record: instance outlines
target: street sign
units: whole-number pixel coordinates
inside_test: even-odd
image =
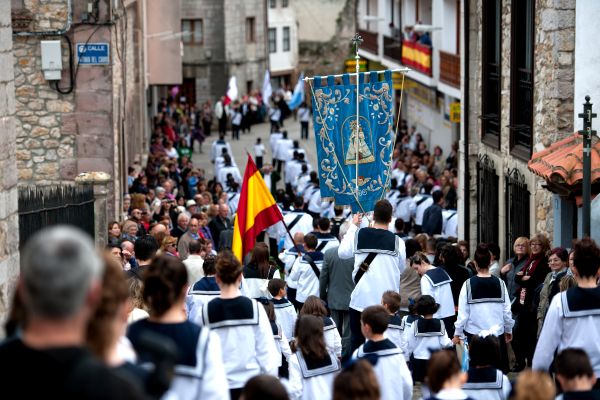
[[[78,65],[109,65],[110,61],[109,54],[110,54],[109,47],[109,43],[76,43]]]
[[[450,122],[456,123],[460,123],[460,117],[461,119],[460,110],[460,102],[453,102],[451,103],[450,104]]]

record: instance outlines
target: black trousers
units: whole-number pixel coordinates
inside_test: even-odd
[[[454,316],[447,317],[442,319],[444,323],[447,334],[450,339],[452,339],[454,335],[455,328],[454,323],[455,323],[457,318],[455,314]]]
[[[232,125],[232,139],[236,139],[239,140],[240,126],[241,125]]]
[[[350,325],[351,335],[351,349],[350,353],[353,353],[359,346],[365,342],[365,339],[362,333],[361,328],[361,312],[351,308],[349,308]]]
[[[537,312],[528,310],[526,307],[521,307],[517,316],[513,333],[513,338],[512,345],[515,355],[517,366],[531,366],[533,356],[537,342]]]
[[[308,139],[309,129],[309,122],[307,121],[301,121],[301,139]]]
[[[257,156],[255,157],[257,168],[260,169],[261,169],[263,165],[263,157],[261,156]]]

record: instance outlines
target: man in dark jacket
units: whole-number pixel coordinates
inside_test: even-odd
[[[351,355],[350,348],[350,344],[351,334],[349,324],[349,310],[350,297],[355,285],[352,276],[354,265],[354,258],[344,259],[340,259],[338,253],[339,245],[325,250],[323,264],[319,281],[321,299],[326,301],[331,312],[331,316],[336,324],[342,340],[342,358],[345,359]],[[349,228],[349,223],[345,223],[340,226],[340,238],[341,240]]]
[[[221,204],[219,207],[219,213],[216,217],[212,219],[208,226],[211,232],[212,237],[215,243],[216,249],[218,251],[221,249],[220,244],[220,240],[221,232],[233,229],[233,225],[228,216],[229,212],[229,207],[225,204]]]
[[[430,236],[437,235],[441,234],[443,226],[442,206],[444,199],[442,191],[435,191],[432,195],[433,200],[433,204],[428,208],[424,212],[423,216],[422,231]]]

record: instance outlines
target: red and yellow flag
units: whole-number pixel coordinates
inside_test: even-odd
[[[244,176],[239,203],[236,216],[234,222],[234,229],[232,247],[232,251],[242,263],[245,255],[254,247],[256,236],[265,229],[283,219],[283,217],[275,201],[250,155],[248,155],[248,160]]]

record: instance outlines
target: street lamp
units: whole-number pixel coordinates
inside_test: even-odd
[[[583,119],[583,129],[577,132],[583,136],[583,186],[582,190],[583,200],[583,219],[582,224],[583,232],[583,236],[591,237],[590,223],[591,217],[591,151],[592,135],[596,135],[596,131],[591,129],[592,127],[592,119],[596,117],[597,113],[592,113],[592,103],[590,103],[590,97],[589,95],[585,97],[586,102],[583,105],[584,108],[583,113],[578,114],[578,117]]]

